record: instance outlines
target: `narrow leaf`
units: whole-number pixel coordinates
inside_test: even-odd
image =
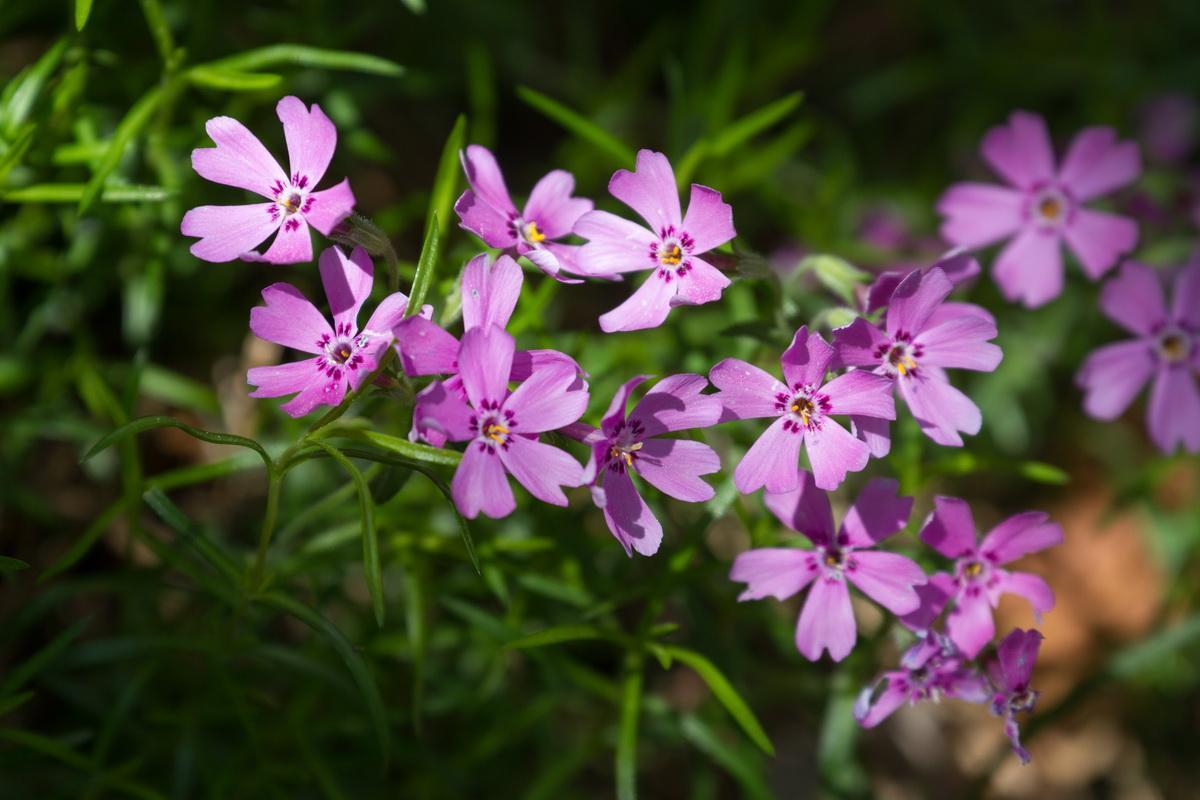
[[[842,258],[828,254],[813,254],[802,259],[796,270],[797,277],[810,269],[822,285],[839,296],[847,305],[856,306],[855,287],[863,283],[870,277],[868,273],[858,269]]]
[[[605,634],[594,626],[584,625],[565,625],[548,628],[526,636],[510,641],[505,645],[507,649],[527,649],[551,645],[569,641],[592,640],[605,638]]]
[[[439,225],[437,212],[433,211],[429,219],[413,282],[409,300],[405,312],[405,316],[413,316],[419,313],[433,280],[439,248]]]
[[[149,416],[133,420],[103,437],[88,451],[81,461],[86,461],[124,438],[152,429],[168,427],[180,429],[189,435],[200,440],[214,444],[246,447],[258,453],[269,471],[273,466],[272,460],[261,444],[254,440],[237,435],[205,431],[186,424],[168,416]]]
[[[186,74],[190,82],[199,87],[233,91],[255,91],[273,88],[282,81],[282,76],[274,73],[262,73],[244,72],[216,66],[199,65],[188,70]]]
[[[85,618],[78,621],[53,639],[50,643],[21,663],[10,669],[0,686],[0,697],[8,696],[16,692],[59,657],[62,653],[83,631],[91,619]]]
[[[34,691],[26,691],[0,700],[0,716],[10,713],[23,705],[35,695]]]
[[[33,185],[4,191],[0,196],[4,201],[14,203],[79,203],[87,192],[87,185],[78,183],[51,183]],[[100,200],[104,202],[161,202],[171,197],[175,192],[160,186],[142,185],[108,185],[103,188]]]
[[[465,144],[467,121],[466,116],[460,114],[457,118],[450,134],[444,145],[435,176],[426,217],[427,230],[433,220],[450,220],[461,174],[460,153]],[[450,228],[446,227],[437,234],[443,239]],[[418,303],[415,310],[419,311]]]
[[[795,92],[758,109],[732,123],[712,137],[709,151],[716,156],[726,155],[758,134],[784,119],[798,107],[803,99],[803,92]]]
[[[21,571],[29,568],[29,564],[19,559],[5,556],[0,556],[0,573]]]
[[[241,582],[241,571],[232,558],[216,543],[207,536],[159,489],[150,489],[144,493],[143,498],[147,505],[173,530],[178,534],[183,543],[190,547],[206,562],[236,585]]]
[[[353,71],[390,77],[398,77],[404,74],[405,68],[391,61],[375,56],[356,52],[332,50],[291,44],[277,44],[251,50],[200,66],[244,72],[252,72],[265,68],[287,65]]]
[[[463,456],[458,451],[436,448],[424,444],[411,442],[403,438],[368,430],[353,432],[353,438],[361,438],[387,450],[394,452],[413,462],[427,464],[446,466],[457,466]]]
[[[164,95],[163,88],[155,88],[142,97],[130,110],[117,128],[104,155],[98,164],[86,186],[79,203],[79,213],[84,215],[101,195],[105,182],[118,165],[127,146],[141,131],[148,123],[157,109]]]
[[[622,686],[618,735],[615,763],[616,781],[616,795],[619,800],[636,800],[637,792],[636,782],[637,766],[636,762],[637,754],[638,725],[640,709],[643,675],[640,665],[634,665],[625,676]]]
[[[519,86],[516,90],[518,97],[526,103],[579,137],[612,156],[619,165],[625,167],[633,166],[635,159],[634,151],[613,135],[577,112],[541,93],[524,86]]]
[[[21,72],[7,84],[0,99],[0,131],[6,141],[12,141],[16,133],[29,117],[44,87],[54,73],[67,49],[69,43],[67,38],[63,38],[50,47],[34,64]]]
[[[752,741],[768,755],[774,755],[774,748],[758,720],[742,698],[716,666],[704,656],[694,651],[666,645],[663,649],[670,653],[673,658],[691,667],[707,684],[715,697],[726,709]]]
[[[75,0],[74,10],[75,24],[77,31],[82,31],[86,25],[92,8],[92,0]]]

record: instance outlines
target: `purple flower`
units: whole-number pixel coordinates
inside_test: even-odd
[[[1137,144],[1117,141],[1116,132],[1107,127],[1084,128],[1073,140],[1060,167],[1056,169],[1054,154],[1044,120],[1036,114],[1019,111],[1012,114],[1007,125],[991,129],[982,142],[982,155],[995,172],[1014,188],[977,183],[960,183],[950,187],[938,201],[938,210],[945,218],[940,233],[951,244],[977,248],[1012,237],[995,262],[994,276],[1007,300],[1021,300],[1027,308],[1041,306],[1061,294],[1063,282],[1060,241],[1065,241],[1090,279],[1096,280],[1137,244],[1138,225],[1129,218],[1087,208],[1083,204],[1133,182],[1142,172]]]
[[[988,672],[992,683],[993,694],[991,702],[991,713],[1004,718],[1004,730],[1010,741],[1014,752],[1024,765],[1030,762],[1030,754],[1021,745],[1019,737],[1019,727],[1015,719],[1015,713],[1033,711],[1039,693],[1029,687],[1040,644],[1044,638],[1039,631],[1014,629],[1001,642],[997,650],[997,658],[989,664]]]
[[[901,281],[911,273],[913,267],[897,268],[881,272],[860,297],[861,312],[866,315],[885,308],[889,300]],[[956,289],[981,273],[981,268],[976,258],[964,248],[956,247],[945,253],[928,268],[940,268]]]
[[[479,236],[488,246],[503,249],[528,258],[548,275],[564,282],[580,282],[564,278],[559,271],[580,272],[575,263],[579,247],[556,241],[569,235],[580,216],[594,208],[591,200],[571,196],[574,188],[574,177],[564,170],[553,170],[536,183],[522,211],[518,210],[510,197],[502,174],[493,154],[481,145],[470,145],[459,155],[470,186],[459,198],[455,205],[461,227]]]
[[[1151,158],[1163,163],[1172,164],[1184,161],[1195,146],[1197,130],[1200,126],[1200,108],[1191,96],[1179,93],[1165,93],[1152,98],[1140,109],[1140,136]]]
[[[1147,382],[1153,379],[1147,411],[1147,426],[1152,440],[1163,453],[1170,454],[1181,445],[1189,452],[1200,452],[1200,390],[1196,384],[1200,365],[1200,257],[1179,271],[1175,279],[1173,303],[1168,310],[1160,280],[1152,268],[1136,262],[1126,262],[1117,276],[1108,281],[1101,290],[1100,305],[1106,316],[1138,337],[1101,347],[1087,357],[1076,376],[1076,383],[1085,391],[1084,408],[1089,415],[1102,420],[1113,420],[1125,411]]]
[[[588,390],[578,385],[576,370],[562,363],[539,368],[512,393],[508,389],[515,347],[513,337],[495,325],[473,328],[464,334],[457,359],[466,400],[443,387],[430,411],[447,440],[469,442],[452,481],[452,494],[461,513],[472,520],[481,512],[494,519],[506,516],[515,509],[515,500],[505,476],[506,470],[534,496],[547,503],[564,506],[568,504],[562,488],[582,485],[582,470],[578,462],[562,450],[538,441],[537,435],[575,422],[587,408]]]
[[[734,483],[741,492],[750,493],[764,486],[769,493],[795,490],[798,480],[797,464],[801,447],[805,445],[817,487],[834,490],[849,472],[863,470],[870,457],[870,449],[833,419],[832,414],[850,414],[892,421],[896,417],[890,378],[861,371],[852,371],[825,382],[825,374],[835,352],[817,333],[809,334],[806,327],[801,327],[780,360],[786,385],[759,368],[738,359],[726,359],[712,368],[709,379],[721,391],[716,395],[724,405],[724,419],[777,418],[746,453],[735,470]]]
[[[279,101],[276,110],[284,129],[291,169],[287,174],[256,137],[238,121],[228,117],[216,117],[206,122],[206,130],[217,146],[192,150],[192,166],[204,179],[257,193],[271,201],[232,206],[202,206],[187,211],[181,223],[182,235],[200,237],[189,249],[195,257],[212,262],[229,261],[243,256],[279,264],[311,261],[312,247],[308,226],[313,226],[325,236],[352,211],[355,201],[347,179],[323,191],[315,191],[332,158],[337,139],[336,128],[317,104],[309,110],[299,98],[288,96]],[[277,231],[276,237],[267,251],[260,256],[252,250]]]
[[[438,427],[436,409],[447,393],[456,394],[461,400],[466,398],[458,368],[459,340],[424,315],[406,318],[395,330],[396,346],[404,370],[409,376],[450,375],[448,380],[430,385],[417,396],[410,436],[414,441],[420,438],[439,448],[445,444],[445,434]],[[502,255],[493,261],[487,254],[479,254],[464,267],[461,287],[464,330],[493,325],[504,329],[511,317],[520,294],[523,278],[522,270],[510,256]],[[572,358],[557,350],[515,351],[510,381],[523,382],[539,367],[557,365],[568,366],[582,376],[582,370]]]
[[[348,389],[355,389],[378,365],[380,357],[392,340],[392,327],[401,320],[407,305],[407,297],[398,292],[383,299],[362,330],[357,327],[358,314],[373,286],[373,265],[366,251],[359,246],[347,257],[337,246],[324,250],[319,259],[320,276],[333,314],[334,326],[330,326],[325,317],[292,284],[276,283],[263,290],[262,296],[267,305],[252,308],[249,328],[262,339],[315,355],[307,360],[274,366],[251,368],[247,375],[248,382],[256,388],[252,397],[275,397],[297,394],[281,408],[292,417],[304,416],[317,405],[335,405],[343,399]]]
[[[799,471],[799,488],[788,492],[764,495],[767,506],[784,524],[808,538],[815,545],[813,550],[794,548],[766,548],[747,551],[738,556],[731,570],[730,579],[748,584],[738,601],[772,596],[782,601],[813,584],[796,625],[796,646],[808,660],[817,660],[826,648],[835,662],[844,659],[855,646],[856,630],[847,581],[894,614],[907,614],[919,608],[919,598],[913,587],[926,583],[926,576],[914,561],[898,554],[874,549],[881,541],[903,528],[911,512],[912,498],[897,496],[895,480],[874,479],[867,484],[847,513],[836,535],[828,497],[815,486],[811,473]]]
[[[610,277],[629,272],[653,270],[651,276],[623,304],[598,318],[604,332],[629,331],[656,327],[664,322],[672,306],[697,305],[718,300],[730,280],[699,256],[735,238],[731,208],[714,189],[693,183],[686,216],[682,216],[673,169],[664,154],[642,149],[637,155],[637,171],[618,170],[610,179],[609,192],[637,212],[647,222],[649,229],[604,211],[590,211],[575,222],[575,233],[589,240],[579,251],[580,271],[591,276]]]
[[[940,572],[930,577],[930,584],[938,588],[946,599],[952,599],[955,604],[946,621],[946,630],[952,640],[968,657],[973,658],[992,640],[995,631],[993,612],[1002,594],[1018,594],[1029,601],[1038,617],[1053,608],[1055,600],[1054,592],[1043,578],[1032,573],[1007,571],[1003,566],[1023,556],[1062,543],[1063,529],[1042,512],[1031,511],[1012,516],[998,524],[977,544],[975,526],[969,505],[961,499],[939,496],[935,500],[935,508],[926,521],[920,534],[921,540],[955,562],[953,574]]]
[[[714,497],[714,489],[699,477],[720,470],[720,461],[714,449],[703,443],[684,439],[664,438],[661,434],[688,429],[709,427],[718,421],[723,408],[716,396],[700,394],[708,383],[701,375],[681,374],[661,379],[636,405],[627,418],[626,407],[631,393],[649,376],[638,376],[624,383],[613,398],[598,430],[576,425],[593,452],[584,470],[583,482],[594,484],[593,495],[596,504],[603,509],[606,524],[630,556],[632,549],[645,556],[656,554],[662,539],[662,526],[641,496],[632,478],[634,473],[669,496],[688,502],[701,502]]]
[[[962,368],[983,371],[994,370],[1003,356],[999,347],[987,341],[997,335],[995,321],[984,309],[967,303],[945,302],[954,285],[938,266],[927,271],[913,270],[894,290],[888,302],[882,330],[861,317],[834,332],[839,359],[844,365],[867,368],[893,382],[924,432],[939,445],[962,446],[961,432],[975,435],[981,428],[982,418],[978,407],[964,394],[949,383],[945,368]],[[853,416],[856,432],[869,444],[873,456],[882,457],[891,450],[887,421],[862,417]]]
[[[873,685],[863,689],[855,703],[854,718],[865,728],[874,728],[902,705],[928,700],[938,702],[943,698],[955,698],[974,703],[986,702],[990,698],[989,683],[962,656],[951,640],[936,631],[927,631],[920,640],[910,647],[902,656],[899,669],[885,672],[877,678]]]

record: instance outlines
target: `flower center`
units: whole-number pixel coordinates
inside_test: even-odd
[[[530,221],[524,225],[522,233],[524,239],[531,244],[535,244],[543,242],[547,237],[539,228],[536,221]]]
[[[353,346],[348,342],[343,341],[338,343],[330,352],[330,357],[340,364],[344,364],[353,356]]]
[[[921,346],[912,343],[910,334],[903,332],[898,332],[894,340],[890,343],[881,344],[875,351],[875,355],[879,360],[883,368],[884,373],[892,377],[904,377],[915,373],[918,368],[917,360],[923,353]]]
[[[309,181],[308,177],[298,173],[293,175],[288,184],[278,179],[270,189],[276,202],[269,208],[272,219],[277,220],[281,214],[285,217],[289,217],[297,213],[307,213],[313,205],[314,199],[306,192]]]
[[[1033,218],[1043,227],[1057,227],[1063,223],[1068,215],[1071,207],[1070,201],[1066,194],[1059,188],[1051,186],[1042,189],[1034,197],[1031,209]]]
[[[784,425],[784,429],[797,434],[803,430],[817,430],[821,428],[823,416],[828,413],[830,406],[829,398],[810,385],[797,385],[794,389],[794,393],[790,396],[781,393],[776,396],[776,408],[788,417]]]
[[[682,277],[691,270],[690,255],[694,247],[694,240],[685,232],[677,230],[674,225],[667,225],[660,230],[659,240],[649,244],[649,258],[658,270],[657,274],[663,280],[669,283],[675,276]]]
[[[683,256],[681,247],[676,243],[672,243],[667,247],[662,248],[659,253],[659,263],[665,266],[676,266],[680,264]]]
[[[1177,363],[1185,360],[1191,355],[1191,344],[1184,333],[1176,329],[1172,329],[1161,335],[1158,341],[1158,351],[1163,360],[1169,363]]]
[[[903,376],[916,369],[916,362],[912,354],[912,348],[906,344],[902,343],[896,343],[890,349],[887,356],[887,362],[899,375]]]
[[[643,442],[635,442],[626,444],[616,443],[611,444],[609,455],[615,461],[623,461],[627,467],[632,467],[634,460],[637,458],[636,453],[643,448]]]
[[[507,435],[511,431],[497,421],[493,420],[485,424],[481,431],[481,435],[485,438],[489,439],[501,445],[505,444]]]

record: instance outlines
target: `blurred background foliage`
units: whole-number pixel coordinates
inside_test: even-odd
[[[770,360],[800,323],[839,324],[856,275],[831,258],[797,271],[804,254],[832,253],[865,270],[929,262],[939,251],[933,201],[954,180],[986,177],[976,151],[983,132],[1018,106],[1046,114],[1060,147],[1078,127],[1104,123],[1145,141],[1147,103],[1167,92],[1194,98],[1200,85],[1200,7],[1191,2],[904,3],[746,2],[225,2],[217,0],[6,0],[0,7],[0,776],[1,797],[606,797],[638,788],[644,797],[966,796],[1195,797],[1200,664],[1200,475],[1195,457],[1157,457],[1143,432],[1141,405],[1112,425],[1085,419],[1071,376],[1085,353],[1118,334],[1096,309],[1097,289],[1071,268],[1065,295],[1036,312],[1005,305],[987,277],[969,295],[997,313],[1006,360],[994,374],[956,379],[984,409],[985,429],[961,451],[935,447],[902,420],[893,456],[868,472],[899,477],[923,516],[934,492],[970,498],[981,525],[1025,508],[1047,508],[1067,527],[1067,544],[1032,563],[1058,591],[1038,679],[1046,694],[1028,734],[1036,763],[1020,770],[982,708],[919,708],[863,736],[848,713],[856,690],[896,657],[896,636],[870,607],[859,608],[863,642],[842,666],[805,663],[792,646],[795,603],[737,605],[727,566],[739,548],[780,538],[758,497],[737,498],[723,473],[714,502],[695,507],[655,499],[667,536],[657,558],[627,560],[580,489],[567,511],[525,502],[510,519],[471,523],[478,573],[437,481],[397,460],[354,460],[369,485],[383,589],[382,625],[372,613],[356,489],[339,463],[313,457],[286,476],[264,593],[246,592],[267,486],[257,454],[158,428],[81,461],[96,440],[136,416],[166,413],[199,428],[253,437],[277,455],[308,427],[245,395],[244,370],[281,354],[247,335],[247,314],[263,285],[284,279],[319,297],[315,268],[197,262],[177,230],[185,208],[238,201],[190,171],[189,150],[207,144],[203,121],[221,113],[239,118],[282,155],[274,102],[287,93],[321,104],[340,128],[331,177],[350,176],[362,211],[392,238],[409,281],[415,269],[443,148],[461,113],[468,140],[494,148],[516,195],[553,167],[572,170],[580,192],[615,210],[605,182],[638,146],[665,150],[687,180],[718,187],[735,207],[737,281],[720,304],[679,310],[660,330],[600,337],[593,318],[625,296],[626,286],[564,287],[531,272],[511,329],[526,347],[559,347],[592,374],[592,421],[619,383],[636,372],[703,371],[724,356]],[[1180,264],[1194,247],[1197,163],[1148,158],[1145,178],[1113,202],[1142,221],[1140,257],[1156,265]],[[458,270],[480,245],[442,218],[442,245],[430,301],[450,321]],[[354,410],[382,433],[405,436],[407,396],[380,392]],[[731,466],[755,431],[734,424],[704,434]],[[1007,625],[1032,625],[1027,608],[1003,606]],[[933,564],[907,534],[901,546]]]

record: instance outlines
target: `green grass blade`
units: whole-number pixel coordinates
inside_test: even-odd
[[[519,98],[526,103],[580,138],[613,157],[620,167],[633,167],[635,160],[635,152],[612,134],[577,112],[543,94],[525,86],[518,86],[516,92]]]
[[[257,91],[274,88],[282,81],[282,76],[274,73],[262,73],[246,72],[215,66],[199,65],[188,70],[186,76],[193,85],[204,88],[229,91]]]
[[[143,498],[146,503],[171,529],[177,533],[182,541],[199,555],[206,562],[236,585],[240,585],[242,573],[237,564],[219,545],[207,536],[159,489],[153,488],[144,493]]]
[[[273,469],[273,461],[263,446],[253,439],[236,435],[206,431],[183,423],[171,417],[159,415],[135,419],[104,436],[87,452],[81,461],[86,461],[116,443],[128,437],[148,430],[167,427],[176,428],[199,440],[214,444],[245,447],[253,450],[259,454],[268,470]]]
[[[126,148],[141,132],[143,128],[147,125],[163,99],[164,93],[163,88],[155,88],[142,97],[130,110],[118,126],[104,155],[99,162],[84,190],[79,203],[79,211],[81,215],[87,213],[101,195],[105,182],[118,165]]]
[[[395,62],[372,55],[347,51],[332,50],[293,44],[278,44],[250,50],[200,66],[243,72],[253,72],[265,68],[280,66],[296,66],[351,71],[388,77],[399,77],[405,73],[405,68]]]
[[[754,111],[734,122],[711,137],[708,149],[711,154],[718,156],[727,155],[760,133],[786,118],[801,104],[804,96],[803,92],[795,92]]]
[[[0,573],[21,571],[29,568],[29,564],[22,560],[15,558],[4,556],[0,556]]]
[[[92,0],[75,0],[74,9],[74,20],[77,31],[82,31],[86,25],[93,5]]]
[[[524,649],[540,647],[572,641],[591,640],[606,638],[605,633],[593,626],[587,625],[564,625],[548,628],[526,636],[510,641],[504,646],[508,649]]]
[[[413,316],[419,313],[433,281],[439,249],[439,218],[435,210],[429,219],[413,282],[409,300],[406,309],[405,316]]]
[[[637,754],[638,727],[643,680],[643,672],[639,663],[630,666],[622,684],[617,748],[615,757],[616,795],[619,800],[636,800]]]
[[[463,455],[458,451],[436,448],[424,444],[411,442],[404,438],[367,430],[361,431],[345,432],[355,438],[360,438],[384,449],[397,453],[412,463],[445,466],[457,466]],[[345,433],[339,430],[339,435]]]
[[[774,755],[774,747],[757,719],[749,707],[723,674],[714,664],[701,654],[684,648],[666,646],[662,648],[675,659],[685,664],[695,671],[705,682],[715,697],[726,709],[751,740],[762,750],[769,755]]]
[[[87,192],[87,185],[78,183],[49,183],[32,185],[4,191],[0,196],[5,202],[18,203],[79,203]],[[126,185],[120,186],[111,185],[103,187],[100,199],[103,202],[162,202],[172,197],[176,192],[163,187],[148,185]]]
[[[91,619],[85,618],[78,621],[53,639],[50,643],[24,661],[9,670],[0,687],[0,697],[6,697],[14,694],[61,655],[66,649],[83,631]]]
[[[461,176],[460,153],[465,145],[467,122],[465,115],[460,114],[457,118],[450,134],[443,147],[430,196],[430,200],[426,216],[427,231],[432,220],[450,220]],[[443,240],[449,231],[449,225],[438,231],[439,238]],[[444,242],[439,240],[439,250]]]

